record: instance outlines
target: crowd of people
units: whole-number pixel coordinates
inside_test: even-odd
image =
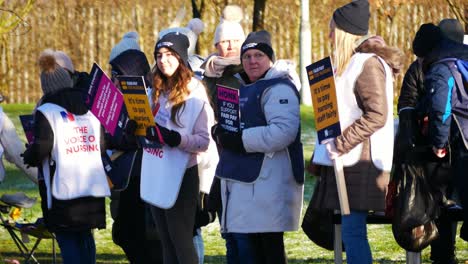
[[[49,230],[55,233],[64,263],[96,263],[96,248],[92,230],[106,228],[105,197],[111,197],[112,238],[123,250],[130,263],[203,263],[204,248],[200,229],[219,218],[221,236],[225,242],[227,263],[288,263],[283,234],[299,228],[303,203],[304,181],[304,160],[301,140],[300,95],[301,84],[293,61],[276,58],[269,31],[261,30],[245,34],[241,24],[243,13],[239,6],[227,5],[214,34],[214,53],[205,58],[195,53],[197,37],[203,30],[203,21],[193,18],[186,27],[167,28],[161,31],[154,47],[152,68],[138,44],[138,32],[127,32],[110,52],[111,80],[119,87],[117,76],[128,75],[143,76],[148,86],[148,98],[155,124],[146,128],[145,140],[160,143],[158,153],[146,147],[135,133],[136,121],[128,120],[120,137],[110,136],[85,104],[90,76],[76,70],[65,52],[47,49],[39,56],[40,78],[43,94],[34,111],[34,140],[22,154],[24,163],[15,162],[38,182],[44,219]],[[393,105],[395,76],[403,72],[403,54],[400,49],[387,45],[384,38],[369,33],[370,10],[368,0],[357,0],[337,8],[330,17],[329,32],[342,134],[332,140],[316,143],[311,162],[319,186],[314,197],[321,208],[340,210],[333,160],[343,160],[350,213],[341,217],[343,242],[348,264],[372,263],[372,254],[367,236],[367,216],[369,211],[385,211],[385,201],[393,164],[414,147],[427,146],[427,170],[437,177],[436,200],[442,208],[468,205],[468,183],[463,173],[468,156],[468,116],[452,110],[453,94],[461,76],[454,76],[454,61],[440,61],[449,58],[468,60],[468,46],[463,44],[464,31],[456,19],[444,19],[438,24],[422,24],[411,43],[416,58],[405,74],[398,101],[399,126],[395,144]],[[442,210],[436,221],[440,236],[431,245],[431,260],[435,263],[456,263],[455,250],[456,224]],[[123,190],[111,190],[101,158],[117,151],[133,156],[133,161],[128,186]],[[217,123],[220,118],[217,89],[219,85],[238,90],[240,127],[234,132]],[[67,152],[73,137],[96,147]],[[0,108],[2,131],[12,126]],[[468,225],[461,225],[460,238],[468,241]],[[2,152],[9,154],[7,143],[1,136]],[[17,150],[8,156],[20,157]],[[24,166],[38,167],[37,172]],[[462,219],[468,219],[468,209]]]

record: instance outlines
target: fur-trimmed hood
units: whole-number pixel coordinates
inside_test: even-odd
[[[373,53],[380,57],[389,65],[392,70],[394,74],[398,74],[402,72],[404,65],[404,56],[403,52],[399,49],[391,46],[387,46],[383,39],[379,36],[367,36],[362,39],[362,41],[356,49],[356,52],[369,53]]]

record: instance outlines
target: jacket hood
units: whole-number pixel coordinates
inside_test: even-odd
[[[301,82],[299,76],[296,71],[296,65],[293,61],[287,60],[277,60],[273,65],[268,71],[265,76],[264,79],[285,78],[287,78],[292,81],[298,91],[300,91],[301,87]]]
[[[423,71],[426,72],[430,67],[434,63],[440,60],[447,58],[455,58],[459,59],[468,60],[468,45],[464,45],[463,43],[456,42],[451,40],[447,38],[443,38],[439,43],[423,60]]]

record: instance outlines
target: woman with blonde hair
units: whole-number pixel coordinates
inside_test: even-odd
[[[210,145],[210,135],[209,130],[214,123],[214,115],[204,86],[193,74],[187,63],[188,57],[187,50],[189,46],[189,40],[185,35],[178,33],[168,33],[157,41],[154,53],[156,64],[153,70],[153,88],[150,95],[150,104],[153,111],[155,126],[147,130],[147,140],[158,141],[163,145],[160,149],[144,149],[142,161],[141,180],[141,198],[152,205],[152,214],[157,226],[163,249],[163,263],[197,263],[198,259],[192,239],[193,235],[195,216],[200,189],[199,184],[205,180],[203,158],[209,147],[216,149],[214,143]]]
[[[317,196],[320,206],[330,209],[340,209],[332,161],[338,157],[343,160],[346,185],[351,213],[342,217],[342,234],[348,263],[372,263],[372,257],[367,237],[366,222],[368,211],[385,211],[385,196],[388,184],[393,152],[393,84],[394,76],[402,67],[402,53],[397,49],[386,46],[381,37],[368,35],[369,17],[369,4],[367,0],[356,0],[335,10],[330,25],[330,40],[334,48],[333,62],[335,66],[336,88],[342,134],[326,144],[316,144],[315,152],[313,163],[323,165],[320,170],[319,186]]]

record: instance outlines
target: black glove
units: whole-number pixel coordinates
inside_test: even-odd
[[[124,132],[128,135],[134,135],[137,128],[137,122],[135,120],[131,119],[129,119],[125,125],[124,130]]]
[[[28,147],[28,145],[26,151],[22,154],[19,155],[23,158],[23,163],[29,167],[36,167],[40,165],[40,161],[37,158],[37,154],[36,156],[35,152],[32,147]]]
[[[246,153],[246,151],[243,144],[242,137],[242,133],[239,133],[231,132],[223,128],[219,125],[217,124],[213,126],[211,130],[212,136],[216,143],[222,147],[223,148],[228,149],[235,152],[242,153]]]
[[[415,147],[416,138],[418,125],[417,124],[416,115],[413,109],[405,109],[399,113],[399,125],[398,132],[399,130],[398,139],[398,149],[400,154],[403,154],[409,150]]]
[[[181,141],[181,136],[177,131],[166,129],[168,128],[163,127],[156,123],[156,127],[148,127],[146,133],[146,138],[151,141],[155,141],[164,144],[164,143],[171,147],[175,147],[179,145]],[[158,135],[158,130],[162,138],[164,142],[160,142]]]

